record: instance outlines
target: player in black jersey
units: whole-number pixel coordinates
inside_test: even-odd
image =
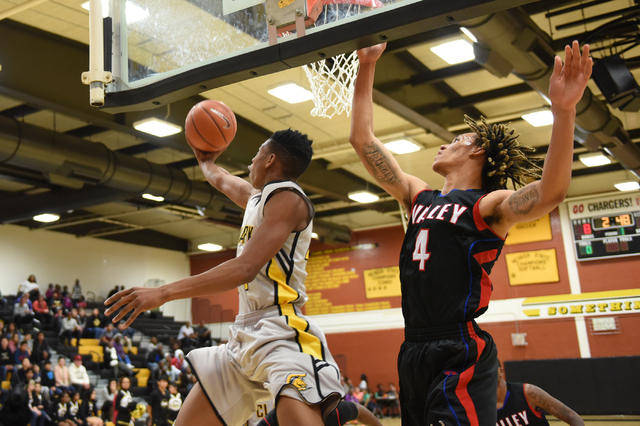
[[[446,178],[442,191],[433,190],[422,180],[403,172],[394,158],[373,133],[373,82],[376,62],[386,47],[382,44],[358,51],[360,66],[354,93],[350,141],[367,170],[385,190],[402,204],[408,213],[409,223],[400,256],[400,273],[405,334],[398,360],[402,425],[493,426],[496,421],[495,405],[497,380],[497,352],[491,336],[478,327],[474,319],[486,311],[492,289],[489,273],[500,252],[509,228],[517,223],[534,220],[550,212],[563,200],[569,187],[573,157],[573,135],[577,103],[581,98],[590,76],[592,64],[587,45],[581,52],[578,43],[565,47],[566,63],[556,56],[549,92],[554,121],[551,139],[543,170],[528,157],[533,149],[520,145],[514,132],[503,125],[488,125],[484,119],[479,123],[464,117],[472,132],[460,135],[450,144],[441,146],[432,166],[433,170]],[[508,179],[521,188],[515,191],[505,189]],[[541,176],[539,181],[524,183]]]
[[[497,421],[496,426],[550,426],[543,412],[544,411],[572,426],[584,426],[584,422],[579,415],[560,401],[556,399],[540,388],[534,385],[525,383],[515,383],[505,382],[505,370],[501,366],[498,371],[497,406]]]

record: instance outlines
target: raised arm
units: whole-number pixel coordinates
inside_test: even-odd
[[[428,185],[416,177],[404,173],[391,153],[375,136],[373,130],[373,85],[376,63],[387,45],[385,43],[358,50],[360,65],[354,91],[352,111],[351,131],[349,140],[367,170],[383,189],[396,199],[409,211],[415,194],[423,189],[429,189]]]
[[[480,209],[483,216],[493,216],[497,223],[493,228],[497,232],[506,231],[515,223],[534,220],[550,212],[564,200],[570,185],[573,156],[573,150],[576,107],[583,95],[591,74],[592,60],[589,56],[589,45],[584,45],[581,54],[578,42],[574,41],[572,47],[565,46],[566,59],[564,65],[559,56],[555,57],[554,69],[550,80],[549,97],[552,103],[551,109],[554,119],[551,138],[542,173],[542,178],[523,187],[516,191],[496,191],[490,194],[481,202]]]
[[[534,385],[526,384],[525,387],[525,395],[531,407],[535,409],[541,409],[546,411],[555,417],[572,426],[584,426],[584,422],[578,414],[560,401],[556,399],[540,388]]]
[[[239,177],[231,175],[228,171],[218,166],[214,162],[223,151],[211,152],[204,152],[192,147],[193,151],[207,181],[218,190],[224,194],[236,204],[245,209],[249,199],[255,190],[249,182]]]
[[[158,288],[144,288],[136,287],[119,292],[105,301],[105,305],[111,305],[106,312],[108,316],[122,308],[112,321],[117,323],[130,311],[134,311],[124,325],[128,327],[140,313],[156,308],[170,301],[209,295],[232,289],[253,280],[265,264],[278,253],[292,232],[304,229],[308,224],[310,219],[307,203],[298,195],[292,191],[282,191],[273,195],[265,205],[263,223],[255,230],[239,256],[198,275],[192,276]]]

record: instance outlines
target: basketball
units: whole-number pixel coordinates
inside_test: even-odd
[[[235,136],[237,129],[237,122],[233,111],[221,101],[211,100],[205,100],[196,104],[188,113],[185,123],[185,136],[188,143],[192,147],[202,151],[208,152],[224,150]]]

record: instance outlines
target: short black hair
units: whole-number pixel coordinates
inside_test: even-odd
[[[275,132],[270,138],[269,146],[272,152],[280,159],[282,166],[282,171],[288,179],[296,180],[305,172],[309,165],[313,155],[312,142],[307,135],[295,130],[289,129]]]

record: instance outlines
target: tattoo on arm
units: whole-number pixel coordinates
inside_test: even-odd
[[[528,185],[528,186],[519,190],[512,194],[509,198],[509,205],[512,211],[516,214],[524,215],[529,213],[533,208],[538,200],[539,196],[537,188],[537,185]]]
[[[375,142],[371,142],[363,146],[363,153],[367,161],[376,172],[375,178],[379,181],[393,184],[400,182],[399,178],[392,169],[389,163],[389,159],[380,149]]]
[[[534,385],[528,384],[527,389],[526,396],[531,406],[532,406],[537,410],[544,410],[555,417],[569,424],[583,424],[583,423],[579,416],[575,412],[560,401],[556,399],[543,390]]]

